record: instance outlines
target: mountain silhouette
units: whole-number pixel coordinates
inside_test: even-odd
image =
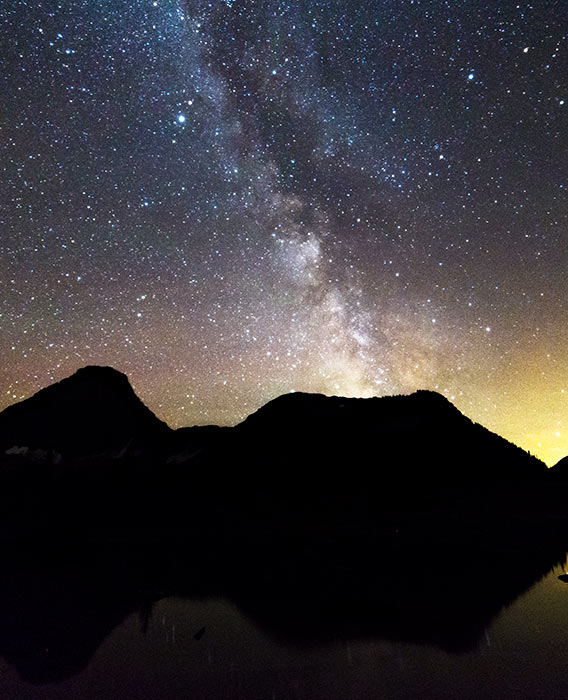
[[[550,471],[551,478],[555,480],[568,481],[568,455],[558,461],[549,471]]]
[[[5,454],[52,462],[77,459],[99,454],[108,458],[146,450],[155,442],[166,437],[172,430],[152,413],[136,395],[125,375],[110,367],[87,366],[65,379],[40,391],[28,399],[8,407],[0,415],[0,451]]]
[[[413,478],[425,481],[444,479],[452,482],[483,478],[495,479],[532,478],[546,474],[546,465],[516,446],[467,418],[444,397],[436,392],[421,390],[410,395],[357,399],[298,393],[284,395],[268,403],[235,428],[236,435],[254,451],[271,450],[271,459],[288,468],[320,462],[340,468],[343,474],[357,462],[378,478]]]
[[[415,528],[417,513],[430,512],[431,518],[420,526],[434,539],[443,531],[461,531],[457,525],[470,517],[475,523],[492,521],[495,532],[504,533],[504,522],[518,523],[521,513],[534,511],[537,500],[533,484],[545,480],[547,469],[542,462],[461,414],[448,400],[435,392],[419,391],[407,396],[358,399],[292,392],[274,399],[233,428],[206,426],[172,430],[139,401],[125,375],[110,368],[88,367],[0,413],[0,529],[26,530],[31,538],[45,537],[53,543],[70,537],[89,538],[104,512],[105,530],[144,530],[149,536],[203,538],[229,557],[259,555],[272,540],[345,538],[362,541],[367,535]]]
[[[0,413],[0,451],[6,455],[69,461],[97,455],[104,459],[145,454],[148,449],[159,450],[163,460],[179,463],[189,462],[206,451],[212,459],[229,460],[240,474],[270,462],[272,473],[277,469],[323,471],[329,478],[336,467],[343,473],[356,461],[374,477],[463,480],[473,478],[530,478],[546,473],[545,465],[519,448],[467,418],[442,395],[429,391],[418,391],[411,395],[361,399],[292,392],[274,399],[233,429],[208,426],[172,430],[152,413],[136,395],[125,375],[109,367],[89,366]]]

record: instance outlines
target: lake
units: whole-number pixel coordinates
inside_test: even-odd
[[[93,700],[178,700],[192,698],[203,700],[320,700],[373,698],[390,700],[507,698],[552,700],[568,697],[568,585],[557,579],[564,569],[558,566],[509,604],[478,633],[473,648],[453,653],[433,643],[404,642],[405,631],[398,640],[391,624],[387,636],[370,634],[346,636],[340,627],[336,637],[330,628],[321,639],[309,634],[307,642],[299,629],[295,639],[283,634],[261,616],[242,613],[242,607],[226,598],[193,598],[167,597],[123,616],[119,605],[109,618],[107,635],[105,625],[89,638],[89,654],[83,659],[78,631],[77,657],[69,667],[48,672],[70,677],[50,681],[44,672],[52,655],[73,655],[74,648],[61,648],[66,630],[56,630],[58,616],[38,606],[29,617],[45,616],[55,647],[39,649],[42,620],[29,632],[30,650],[25,632],[19,633],[17,613],[11,622],[16,640],[4,639],[0,667],[0,697],[21,700],[70,699]],[[61,624],[81,629],[82,621],[63,616]],[[427,624],[436,631],[435,613]],[[20,674],[34,677],[32,682],[22,680]],[[89,619],[83,624],[96,626],[96,619]]]

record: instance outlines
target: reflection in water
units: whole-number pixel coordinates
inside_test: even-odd
[[[355,686],[345,697],[375,692],[386,682],[384,673],[414,677],[431,656],[448,658],[446,652],[472,652],[487,645],[493,618],[548,571],[556,561],[553,556],[440,551],[400,551],[363,561],[357,554],[357,567],[347,567],[348,558],[294,556],[294,562],[281,555],[260,563],[246,562],[226,576],[223,589],[210,589],[202,567],[181,566],[179,558],[172,555],[126,559],[123,554],[93,558],[74,565],[35,565],[11,562],[0,586],[0,655],[16,669],[22,680],[36,685],[15,685],[10,692],[0,684],[3,696],[44,698],[55,683],[71,684],[76,697],[118,697],[109,690],[128,665],[133,697],[186,697],[179,689],[195,688],[197,697],[321,697],[336,683],[340,687]],[[158,685],[165,677],[177,690],[165,695]],[[223,594],[224,600],[202,597]],[[155,602],[167,595],[179,596]],[[100,689],[94,694],[92,684]]]
[[[567,697],[566,657],[568,620],[567,587],[556,579],[557,570],[506,610],[484,635],[477,651],[452,655],[434,646],[385,641],[379,637],[349,639],[331,635],[315,643],[281,642],[247,618],[235,604],[225,599],[196,599],[168,598],[155,603],[145,634],[135,613],[125,619],[94,654],[88,668],[60,684],[33,685],[20,681],[7,665],[0,664],[2,697],[32,700],[67,698],[78,700],[142,700],[199,698],[203,700],[261,700],[265,698],[311,700],[371,698],[439,700],[446,697],[466,700],[514,698],[518,700]]]

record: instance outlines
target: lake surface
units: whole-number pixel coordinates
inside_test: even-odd
[[[0,663],[0,697],[21,700],[67,699],[96,700],[178,700],[192,698],[207,700],[363,699],[455,699],[503,698],[552,700],[568,697],[568,585],[557,579],[563,568],[557,567],[494,618],[473,650],[454,654],[431,645],[389,641],[379,636],[360,638],[334,638],[330,633],[324,641],[301,642],[283,639],[245,615],[237,605],[226,599],[188,599],[171,597],[160,600],[146,610],[126,615],[98,645],[85,667],[64,681],[31,683],[23,681],[7,653]],[[26,652],[19,646],[17,666]],[[43,652],[47,658],[54,651],[47,648]]]

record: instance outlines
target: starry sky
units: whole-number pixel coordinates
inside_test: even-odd
[[[173,427],[204,423],[234,424],[273,397],[294,390],[367,397],[434,389],[444,394],[467,415],[553,464],[568,452],[568,13],[564,0],[507,1],[471,0],[335,0],[69,0],[65,2],[14,0],[1,8],[0,192],[0,409],[89,364],[108,364],[126,373],[143,402]]]

